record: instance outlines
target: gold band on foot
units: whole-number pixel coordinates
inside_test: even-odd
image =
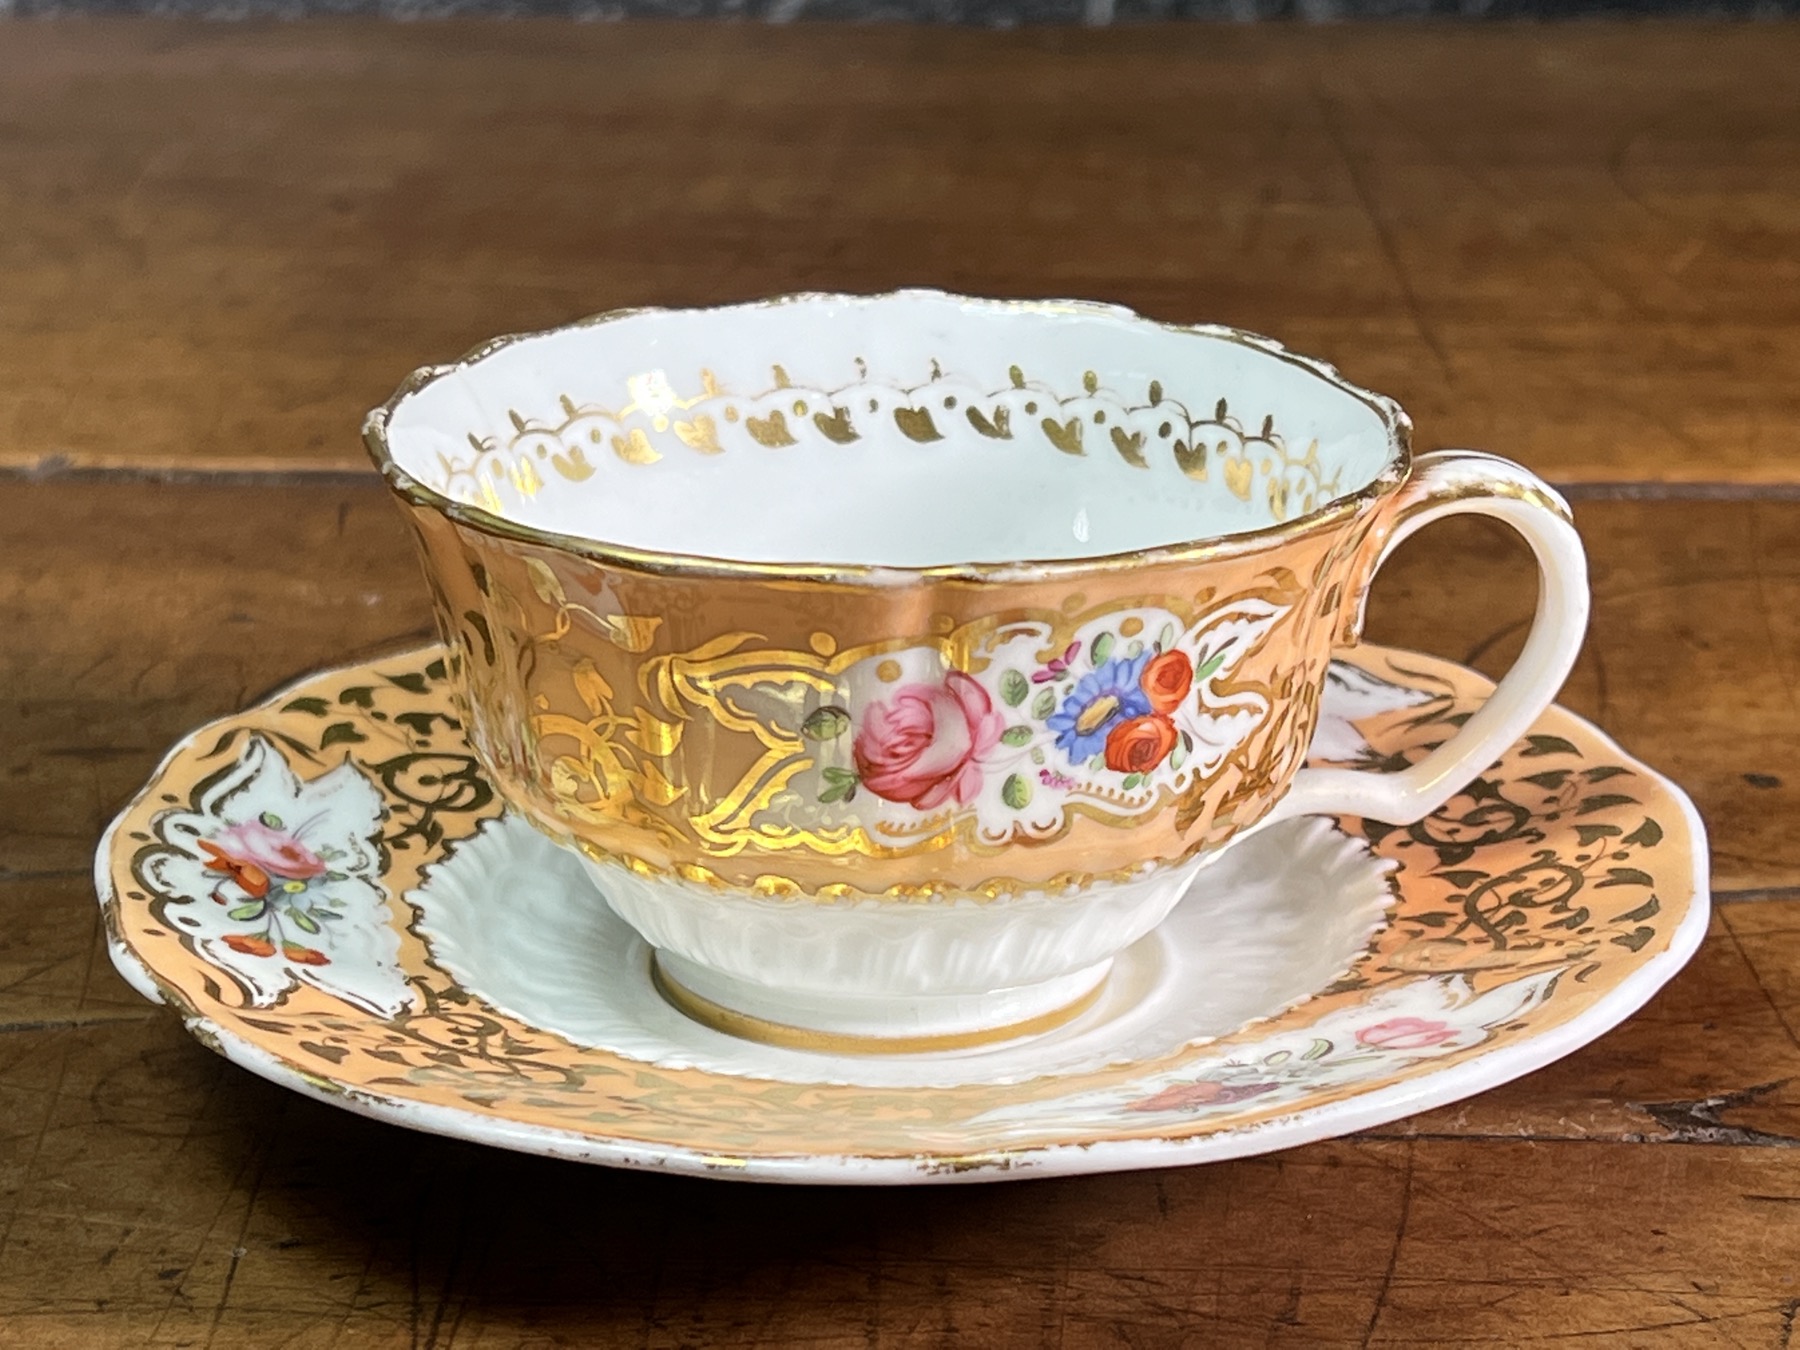
[[[670,1005],[703,1026],[738,1037],[776,1046],[810,1051],[858,1054],[918,1054],[964,1049],[1018,1039],[1059,1028],[1087,1010],[1097,1001],[1106,982],[1103,976],[1092,988],[1064,1006],[1016,1023],[964,1032],[888,1037],[824,1031],[781,1023],[725,1007],[680,985],[652,954],[651,975],[655,988]]]

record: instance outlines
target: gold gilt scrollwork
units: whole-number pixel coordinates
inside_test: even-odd
[[[982,670],[1001,641],[1028,635],[1053,654],[1085,623],[1130,605],[1116,604],[1033,620],[987,618],[939,633],[840,648],[829,634],[815,634],[807,651],[769,646],[757,632],[731,631],[683,652],[651,652],[659,622],[652,618],[596,613],[568,600],[548,567],[534,561],[529,573],[538,598],[551,608],[553,622],[534,641],[553,648],[578,626],[643,659],[635,664],[635,697],[624,699],[590,658],[575,659],[567,677],[580,706],[542,706],[529,717],[536,751],[559,812],[575,822],[647,827],[668,843],[684,843],[711,860],[735,857],[749,850],[893,858],[954,845],[990,855],[1017,841],[1040,845],[1064,837],[1078,817],[1122,829],[1177,803],[1191,825],[1197,801],[1221,775],[1239,781],[1246,796],[1267,785],[1267,759],[1300,753],[1282,744],[1293,716],[1285,713],[1172,799],[1170,789],[1149,787],[1125,794],[1096,785],[1068,804],[1057,828],[999,838],[982,836],[966,812],[946,808],[873,831],[853,814],[821,818],[813,808],[793,813],[795,779],[823,764],[805,729],[823,718],[836,735],[848,735],[846,680],[851,669],[877,658],[872,677],[884,681],[899,679],[896,657],[909,654],[942,670]],[[1287,613],[1298,583],[1280,568],[1259,581],[1254,597],[1204,598],[1216,615],[1248,601],[1271,613]],[[1297,672],[1271,683],[1241,674],[1216,688],[1214,697],[1280,707]],[[687,760],[678,751],[695,734],[706,738]],[[728,760],[734,767],[717,782],[704,781]],[[695,879],[711,878],[703,867],[690,867]]]
[[[869,382],[827,390],[796,387],[780,364],[773,366],[773,386],[759,394],[739,394],[723,388],[711,371],[700,371],[700,392],[683,397],[662,371],[629,377],[630,402],[616,409],[560,397],[560,420],[541,421],[509,409],[510,437],[468,435],[473,458],[440,457],[443,490],[492,511],[500,511],[502,488],[530,499],[545,487],[544,468],[570,482],[584,481],[596,471],[586,452],[608,449],[627,465],[652,466],[680,447],[708,456],[723,453],[747,438],[752,448],[781,449],[814,437],[843,447],[884,428],[917,445],[943,441],[964,421],[984,439],[1012,441],[1022,431],[1064,455],[1078,457],[1110,451],[1138,470],[1169,460],[1190,480],[1219,483],[1224,491],[1246,504],[1260,491],[1274,522],[1307,514],[1338,495],[1341,474],[1324,472],[1317,440],[1292,448],[1266,415],[1253,431],[1219,399],[1208,416],[1192,414],[1152,379],[1145,402],[1105,389],[1094,372],[1085,372],[1080,393],[1058,392],[1012,367],[1009,388],[987,391],[944,373],[934,360],[930,381],[904,388]],[[650,433],[674,435],[659,450]]]

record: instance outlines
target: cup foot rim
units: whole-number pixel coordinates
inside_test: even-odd
[[[987,1022],[930,1032],[906,1031],[908,999],[893,1001],[892,1033],[853,1031],[781,1021],[720,1002],[691,988],[668,969],[689,964],[659,951],[652,954],[649,971],[655,989],[666,1002],[688,1018],[721,1033],[778,1047],[826,1053],[866,1055],[928,1054],[993,1046],[1047,1033],[1064,1026],[1092,1007],[1103,992],[1112,962],[1047,982],[1043,989],[1061,996],[1068,982],[1075,982],[1078,991],[1072,999],[1062,998],[1051,1008],[995,1023]],[[999,990],[990,1006],[993,1011],[1018,1009],[1018,996],[1034,990]]]

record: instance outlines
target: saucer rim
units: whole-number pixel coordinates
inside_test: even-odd
[[[208,721],[178,738],[103,832],[95,852],[94,875],[110,959],[126,983],[151,1003],[174,1009],[189,1035],[229,1061],[274,1084],[362,1116],[424,1132],[546,1157],[678,1175],[797,1184],[898,1185],[1095,1174],[1224,1161],[1362,1132],[1473,1096],[1545,1067],[1587,1045],[1639,1010],[1693,958],[1711,922],[1710,847],[1704,822],[1688,794],[1583,715],[1552,705],[1634,769],[1660,784],[1679,807],[1691,838],[1692,893],[1685,916],[1670,934],[1667,947],[1624,976],[1618,985],[1560,1024],[1409,1079],[1260,1121],[1188,1135],[1034,1145],[968,1153],[834,1153],[727,1156],[677,1145],[614,1139],[369,1092],[293,1066],[206,1015],[178,990],[164,983],[118,931],[119,898],[112,877],[116,834],[172,767],[210,732],[323,676],[434,648],[436,643],[411,643],[304,673],[241,710]],[[1462,662],[1385,644],[1363,643],[1359,648],[1420,657],[1469,670]]]

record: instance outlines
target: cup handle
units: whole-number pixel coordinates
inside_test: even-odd
[[[1501,458],[1473,451],[1444,450],[1417,457],[1409,480],[1390,501],[1372,536],[1379,551],[1371,571],[1377,571],[1396,546],[1417,530],[1446,516],[1465,513],[1489,516],[1510,525],[1531,547],[1539,568],[1539,592],[1534,623],[1520,657],[1489,698],[1450,739],[1405,771],[1390,773],[1334,768],[1303,768],[1268,820],[1315,814],[1356,815],[1399,826],[1419,821],[1445,804],[1519,739],[1552,701],[1575,664],[1589,614],[1586,557],[1566,503],[1553,489],[1525,469]],[[1360,600],[1353,631],[1361,629]]]

